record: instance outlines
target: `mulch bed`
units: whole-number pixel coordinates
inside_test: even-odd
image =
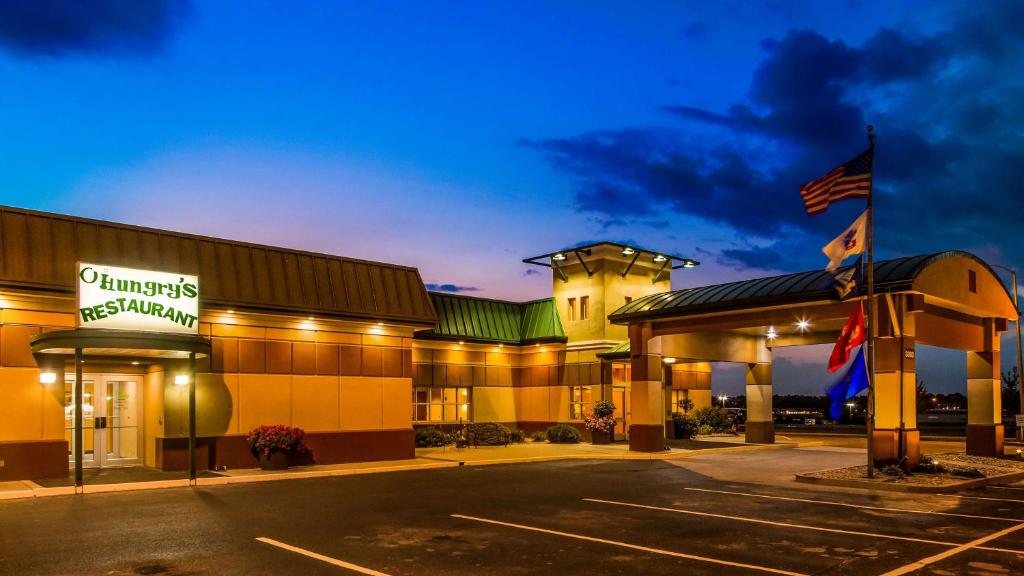
[[[1008,458],[998,458],[971,456],[961,453],[944,453],[930,455],[939,463],[951,472],[934,473],[914,472],[901,477],[884,474],[881,469],[876,468],[874,478],[868,478],[866,465],[807,473],[800,476],[826,480],[857,481],[867,484],[933,487],[952,486],[976,479],[975,476],[957,474],[958,471],[975,469],[986,477],[1000,476],[1018,472],[1024,473],[1024,461]]]

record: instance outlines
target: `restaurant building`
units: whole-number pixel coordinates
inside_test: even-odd
[[[617,438],[626,439],[630,423],[630,370],[627,327],[609,323],[608,314],[635,299],[669,290],[671,270],[696,266],[696,261],[621,244],[599,243],[525,260],[551,269],[553,297],[524,303],[428,292],[415,268],[0,206],[0,480],[66,476],[78,457],[83,467],[146,466],[164,470],[186,470],[192,449],[197,469],[255,467],[245,439],[248,431],[262,424],[282,424],[305,429],[310,462],[327,463],[413,458],[415,426],[455,426],[466,421],[499,422],[529,433],[562,422],[582,427],[582,418],[595,400],[607,398],[617,406]],[[684,396],[699,406],[710,403],[710,363],[665,364],[665,419]]]

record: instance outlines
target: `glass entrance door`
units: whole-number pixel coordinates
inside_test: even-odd
[[[83,376],[83,467],[104,467],[137,465],[139,461],[140,433],[140,405],[141,377],[131,375],[114,375],[91,374]],[[65,434],[69,447],[69,462],[74,463],[74,374],[65,379]]]
[[[629,408],[629,397],[628,388],[624,386],[613,386],[613,395],[612,402],[615,406],[615,411],[613,415],[616,421],[615,432],[615,441],[622,441],[628,439],[629,417],[630,413]]]

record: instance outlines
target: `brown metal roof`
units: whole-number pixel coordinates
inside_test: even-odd
[[[837,299],[833,286],[835,276],[849,270],[849,265],[832,272],[820,270],[690,288],[638,298],[614,311],[609,317],[612,323],[623,324],[636,320],[738,310],[767,306],[785,305]],[[906,291],[911,289],[916,278],[929,265],[947,258],[960,257],[971,259],[991,270],[985,262],[973,254],[960,251],[949,251],[940,253],[897,258],[874,263],[875,290],[879,293]]]
[[[407,267],[102,221],[0,206],[0,286],[74,294],[77,261],[199,275],[202,305],[270,312],[307,314],[433,326],[437,318],[417,268]]]

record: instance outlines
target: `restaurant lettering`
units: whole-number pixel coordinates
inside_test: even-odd
[[[79,267],[79,326],[100,328],[185,333],[198,333],[198,277],[192,276],[81,263]]]

